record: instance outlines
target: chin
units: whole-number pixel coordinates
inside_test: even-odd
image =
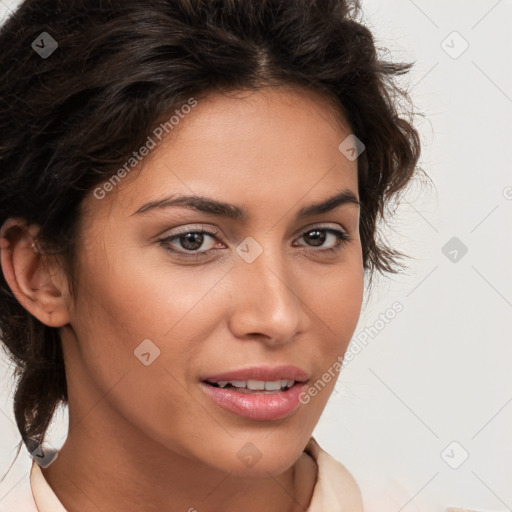
[[[298,438],[288,435],[288,443],[284,442],[281,436],[276,432],[268,434],[268,432],[260,436],[249,436],[239,440],[231,439],[226,447],[222,449],[222,458],[213,456],[214,465],[220,469],[240,477],[263,477],[276,476],[288,470],[300,457],[303,448]]]

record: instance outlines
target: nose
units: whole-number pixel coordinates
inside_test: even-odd
[[[304,327],[304,304],[296,283],[300,282],[293,268],[285,260],[283,255],[279,255],[277,250],[272,251],[265,249],[255,260],[250,263],[242,258],[236,262],[235,267],[230,273],[233,301],[229,323],[233,335],[240,339],[258,338],[271,345],[281,345],[292,341],[300,329]]]

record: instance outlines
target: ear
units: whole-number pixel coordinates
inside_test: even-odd
[[[34,240],[40,228],[35,225],[28,226],[24,219],[16,218],[9,218],[0,229],[0,262],[5,280],[21,305],[44,324],[51,327],[60,327],[70,322],[69,310],[70,298],[68,285],[63,269],[52,260],[53,268],[49,259],[44,257]]]

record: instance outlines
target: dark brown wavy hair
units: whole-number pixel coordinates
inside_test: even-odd
[[[419,169],[420,139],[412,123],[413,112],[407,92],[398,86],[395,77],[408,72],[412,64],[383,61],[369,29],[358,21],[362,9],[357,1],[335,0],[25,0],[0,30],[0,226],[10,217],[20,217],[41,227],[37,240],[40,250],[60,257],[76,293],[75,247],[80,235],[79,207],[86,193],[110,177],[145,141],[155,127],[189,99],[223,91],[249,90],[286,84],[317,92],[331,99],[367,149],[358,157],[358,187],[362,206],[360,228],[365,276],[399,272],[403,254],[385,245],[376,227],[388,217],[387,205],[400,194]],[[0,271],[0,326],[3,345],[14,364],[15,379],[14,414],[21,437],[17,453],[24,443],[31,452],[43,440],[57,406],[67,404],[67,387],[59,330],[45,325],[20,306]],[[31,45],[46,31],[59,45],[48,58],[42,58]]]

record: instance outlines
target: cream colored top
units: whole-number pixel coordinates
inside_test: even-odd
[[[387,498],[371,497],[365,495],[363,500],[359,487],[350,472],[339,462],[320,447],[315,439],[311,437],[304,451],[315,460],[318,469],[316,482],[310,504],[306,512],[382,512],[397,503],[388,501]],[[46,480],[39,465],[33,460],[30,472],[30,487],[32,492],[11,497],[12,508],[3,508],[0,503],[0,510],[7,512],[67,512]],[[453,508],[446,508],[444,512],[487,512],[470,509]],[[400,497],[400,502],[404,503]]]

